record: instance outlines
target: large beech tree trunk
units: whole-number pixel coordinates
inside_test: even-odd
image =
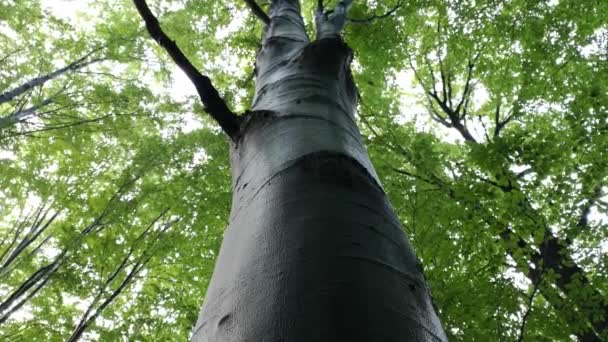
[[[270,21],[256,63],[256,94],[252,109],[240,121],[238,138],[231,143],[231,152],[233,199],[230,220],[201,312],[191,341],[446,341],[445,335],[435,312],[422,270],[383,189],[365,150],[354,117],[357,101],[357,92],[349,69],[352,53],[339,36],[349,3],[343,0],[331,14],[317,12],[317,40],[310,42],[305,32],[297,0],[274,0],[270,12]]]

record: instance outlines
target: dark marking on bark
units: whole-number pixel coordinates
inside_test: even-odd
[[[349,188],[353,188],[357,187],[358,183],[363,183],[368,184],[381,193],[384,193],[381,187],[369,173],[358,161],[351,157],[330,151],[321,151],[312,153],[300,158],[294,162],[294,166],[299,166],[307,172],[313,174],[325,182],[336,184],[340,184]],[[345,167],[346,164],[353,167]]]
[[[275,112],[266,110],[258,110],[254,111],[247,111],[239,116],[240,122],[239,124],[240,130],[236,139],[235,140],[235,148],[237,148],[242,138],[246,133],[250,129],[255,126],[260,126],[270,121],[273,117],[277,116]]]
[[[311,64],[316,64],[321,68],[323,73],[334,75],[339,75],[343,74],[344,68],[349,66],[352,59],[352,51],[344,42],[341,38],[336,37],[334,38],[326,38],[314,41],[303,48],[299,56],[295,57],[295,59],[302,63]]]
[[[219,319],[218,323],[218,327],[226,323],[227,323],[231,316],[229,315],[231,314],[227,314],[225,315],[221,318]]]

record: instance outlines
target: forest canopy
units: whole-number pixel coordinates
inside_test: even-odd
[[[356,118],[372,161],[421,263],[439,317],[450,341],[602,341],[608,337],[608,1],[448,0],[363,0],[352,2],[343,38],[354,53],[352,70],[359,97]],[[228,220],[231,192],[228,141],[202,105],[192,83],[150,36],[132,0],[0,0],[0,341],[185,341],[191,336]],[[250,107],[254,91],[254,63],[270,1],[257,0],[261,14],[253,10],[252,1],[178,0],[148,0],[163,29],[195,67],[210,78],[231,110],[242,115]],[[315,0],[301,0],[306,31],[313,35]]]

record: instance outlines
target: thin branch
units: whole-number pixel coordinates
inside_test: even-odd
[[[169,208],[166,208],[155,218],[133,242],[130,247],[128,253],[124,256],[122,261],[109,276],[99,289],[93,300],[89,305],[67,341],[72,342],[78,341],[86,330],[101,314],[133,281],[144,268],[153,256],[153,253],[149,253],[160,237],[163,234],[172,226],[179,221],[179,219],[171,221],[165,223],[163,228],[159,229],[156,233],[156,235],[136,260],[133,266],[124,279],[118,282],[119,284],[99,306],[95,307],[117,279],[119,274],[124,271],[130,263],[128,262],[139,243],[150,234],[152,229],[157,222],[168,212]]]
[[[49,98],[36,105],[23,109],[19,110],[8,116],[0,118],[0,129],[3,129],[9,126],[13,125],[30,117],[36,113],[39,109],[49,105],[49,104],[53,103],[53,99]]]
[[[67,128],[83,125],[90,123],[94,123],[105,119],[112,116],[115,116],[115,114],[109,114],[104,116],[92,119],[88,119],[70,123],[65,123],[51,126],[47,126],[43,128],[27,131],[21,132],[14,134],[8,135],[8,137],[26,136],[37,137],[33,133],[38,133]]]
[[[523,178],[525,176],[534,172],[535,171],[531,168],[528,168],[518,173],[516,176],[517,179]]]
[[[474,68],[474,64],[473,61],[469,60],[467,66],[468,67],[467,72],[467,78],[465,83],[465,87],[463,91],[461,99],[456,108],[454,111],[458,116],[460,112],[460,110],[465,101],[470,95],[471,89],[472,89],[471,85],[472,73]],[[464,118],[464,115],[461,115],[461,118]]]
[[[150,35],[169,55],[176,64],[188,77],[195,87],[206,110],[210,115],[220,126],[225,133],[235,142],[239,131],[238,117],[230,110],[225,102],[220,96],[217,90],[207,76],[201,74],[182,52],[174,41],[170,39],[162,29],[158,20],[152,13],[145,0],[132,0],[145,23],[146,28]]]
[[[447,75],[447,100],[449,104],[450,108],[453,108],[452,95],[453,91],[452,90],[452,73],[448,72]],[[458,115],[458,107],[457,110],[455,111]]]
[[[0,104],[5,103],[23,94],[34,87],[42,85],[48,81],[58,77],[70,71],[74,71],[103,60],[100,58],[93,59],[85,62],[86,59],[97,50],[94,50],[83,57],[72,63],[51,73],[32,79],[25,83],[13,89],[0,94]]]
[[[522,322],[520,328],[518,342],[523,342],[524,340],[525,332],[525,328],[527,321],[528,318],[532,310],[532,305],[535,297],[538,291],[538,288],[540,281],[535,284],[534,285],[533,291],[529,297],[528,300],[528,305],[525,313],[522,319]]]
[[[245,1],[247,5],[255,16],[259,18],[265,25],[269,25],[270,23],[270,19],[268,16],[262,9],[255,1],[256,0],[245,0]]]
[[[23,50],[24,49],[17,49],[11,52],[10,52],[6,55],[0,59],[0,64],[4,63],[5,61],[15,54]]]
[[[397,11],[401,6],[402,4],[402,0],[399,0],[397,4],[388,11],[385,13],[381,15],[374,15],[368,18],[364,19],[348,19],[349,21],[350,22],[358,24],[367,24],[373,22],[373,21],[385,18],[391,15]],[[321,0],[319,1],[322,2]]]
[[[429,70],[432,80],[431,85],[432,83],[433,92],[436,96],[438,93],[436,87],[436,79],[435,74],[428,58],[429,57],[425,55],[424,57],[425,63],[427,67]],[[420,78],[419,81],[420,82],[421,82]]]
[[[494,137],[498,137],[503,126],[502,125],[500,118],[500,111],[502,99],[499,98],[495,111],[494,115],[495,123],[494,133]]]
[[[54,221],[58,215],[59,211],[54,214],[48,219],[44,225],[42,224],[48,214],[51,207],[44,213],[40,219],[33,222],[29,233],[25,235],[19,244],[15,248],[12,252],[0,267],[0,276],[3,276],[7,272],[9,267],[25,249],[29,247],[33,242],[37,240],[40,236],[50,225]]]
[[[519,115],[519,112],[515,112],[515,109],[514,111],[511,115],[507,116],[504,120],[498,123],[497,124],[495,130],[495,137],[497,137],[505,126]]]

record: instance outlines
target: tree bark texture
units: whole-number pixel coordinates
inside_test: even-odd
[[[231,155],[233,198],[230,220],[200,315],[193,332],[193,341],[446,341],[419,263],[368,157],[354,118],[357,102],[357,93],[349,67],[353,55],[337,32],[331,33],[328,28],[337,26],[316,22],[324,30],[317,40],[310,42],[305,32],[298,1],[281,0],[271,3],[270,20],[256,63],[256,92],[252,109],[241,118],[239,137],[231,143]],[[330,15],[316,15],[318,20],[340,21]]]

